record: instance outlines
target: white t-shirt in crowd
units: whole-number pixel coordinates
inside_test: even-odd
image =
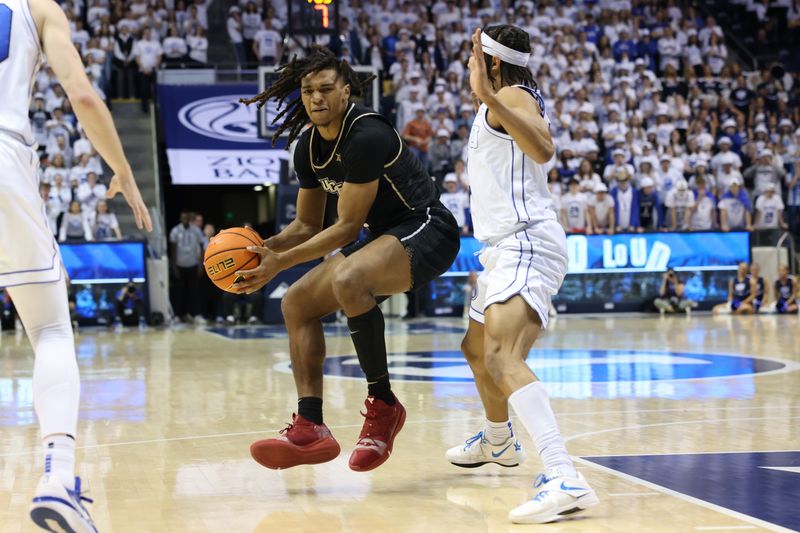
[[[719,203],[719,209],[726,211],[726,222],[729,228],[734,229],[744,228],[746,224],[745,213],[745,206],[738,198],[723,198]]]
[[[562,209],[566,212],[566,223],[568,230],[578,229],[583,230],[586,226],[586,214],[587,204],[585,195],[580,192],[573,194],[569,192],[561,196]]]
[[[441,203],[452,213],[459,227],[463,227],[466,223],[466,210],[470,205],[470,201],[469,194],[463,191],[458,191],[454,192],[445,192],[441,194],[440,199]]]
[[[761,213],[758,221],[756,227],[760,229],[777,228],[779,224],[779,214],[784,208],[784,204],[780,196],[773,194],[772,198],[768,198],[766,194],[757,197],[755,208]]]
[[[613,212],[615,203],[613,198],[607,192],[601,201],[596,195],[588,200],[587,205],[594,208],[595,217],[598,227],[603,228],[608,228],[609,224],[609,212]]]
[[[698,197],[695,202],[696,208],[691,217],[690,224],[690,229],[695,231],[700,230],[708,230],[713,229],[713,213],[716,203],[714,199],[706,194],[701,197]]]
[[[254,39],[258,44],[258,47],[260,58],[272,57],[277,59],[279,45],[282,40],[280,33],[271,29],[262,29],[255,34]]]
[[[676,220],[676,229],[681,230],[686,230],[686,210],[692,207],[695,201],[693,193],[687,189],[682,191],[676,189],[672,189],[667,194],[665,201],[665,206],[675,210]],[[666,219],[671,223],[671,218]]]
[[[160,57],[162,53],[162,48],[160,43],[156,41],[146,41],[142,40],[136,42],[133,47],[133,54],[140,60],[142,69],[151,70],[157,68],[160,62]]]

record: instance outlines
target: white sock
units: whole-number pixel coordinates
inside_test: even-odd
[[[52,477],[59,480],[68,489],[73,490],[75,477],[74,473],[75,457],[75,441],[73,437],[61,434],[62,435],[53,435],[45,438],[43,442],[44,454],[45,476]]]
[[[551,408],[548,395],[542,383],[537,381],[525,386],[512,393],[508,400],[520,420],[535,442],[537,449],[545,468],[545,472],[548,477],[556,477],[561,475],[575,477],[577,474],[572,461],[567,452],[564,441],[559,431],[555,416]]]
[[[490,443],[494,445],[498,445],[507,441],[513,434],[511,430],[511,424],[508,420],[501,422],[493,422],[487,419],[486,419],[484,431],[484,438]]]

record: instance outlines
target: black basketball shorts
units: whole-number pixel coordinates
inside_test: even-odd
[[[379,236],[386,235],[395,236],[406,249],[411,263],[412,285],[411,289],[415,290],[422,287],[448,270],[457,256],[460,246],[460,230],[451,212],[438,201],[433,205],[407,217],[398,225],[379,233],[370,233],[364,238],[354,242],[341,250],[342,254],[347,257],[364,247]]]

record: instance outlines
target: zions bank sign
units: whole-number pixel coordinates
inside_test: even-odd
[[[272,147],[270,142],[258,136],[256,105],[248,106],[239,102],[241,98],[252,97],[257,91],[256,84],[248,85],[219,85],[185,86],[159,85],[159,103],[171,179],[174,184],[196,185],[223,184],[258,185],[268,183],[278,183],[288,169],[288,153],[281,147]]]

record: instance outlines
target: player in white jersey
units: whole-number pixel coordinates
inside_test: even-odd
[[[484,430],[446,453],[449,461],[457,466],[474,467],[491,462],[516,467],[525,458],[509,421],[509,403],[534,441],[546,471],[536,478],[537,496],[510,511],[509,518],[514,523],[545,523],[598,504],[597,496],[573,464],[561,436],[545,388],[525,362],[532,345],[547,322],[551,297],[559,290],[567,270],[566,237],[557,217],[547,185],[546,172],[555,151],[543,102],[527,66],[531,51],[529,35],[518,27],[503,25],[477,30],[473,36],[473,53],[469,61],[471,88],[481,103],[470,135],[468,163],[472,195],[471,205],[475,236],[486,245],[480,258],[484,268],[479,277],[471,305],[469,328],[461,347],[472,369],[487,418]]]
[[[45,215],[45,207],[38,191],[38,160],[28,115],[33,81],[45,55],[64,89],[90,140],[115,173],[110,183],[108,197],[122,192],[134,212],[138,226],[151,230],[150,219],[124,154],[109,111],[96,94],[85,74],[80,57],[71,41],[68,20],[58,4],[50,0],[3,0],[0,4],[0,126],[0,185],[0,286],[7,288],[34,349],[33,398],[42,436],[44,472],[30,507],[31,519],[42,528],[77,533],[97,532],[80,495],[80,480],[74,476],[75,444],[79,399],[79,378],[67,299],[67,290],[61,258]]]

